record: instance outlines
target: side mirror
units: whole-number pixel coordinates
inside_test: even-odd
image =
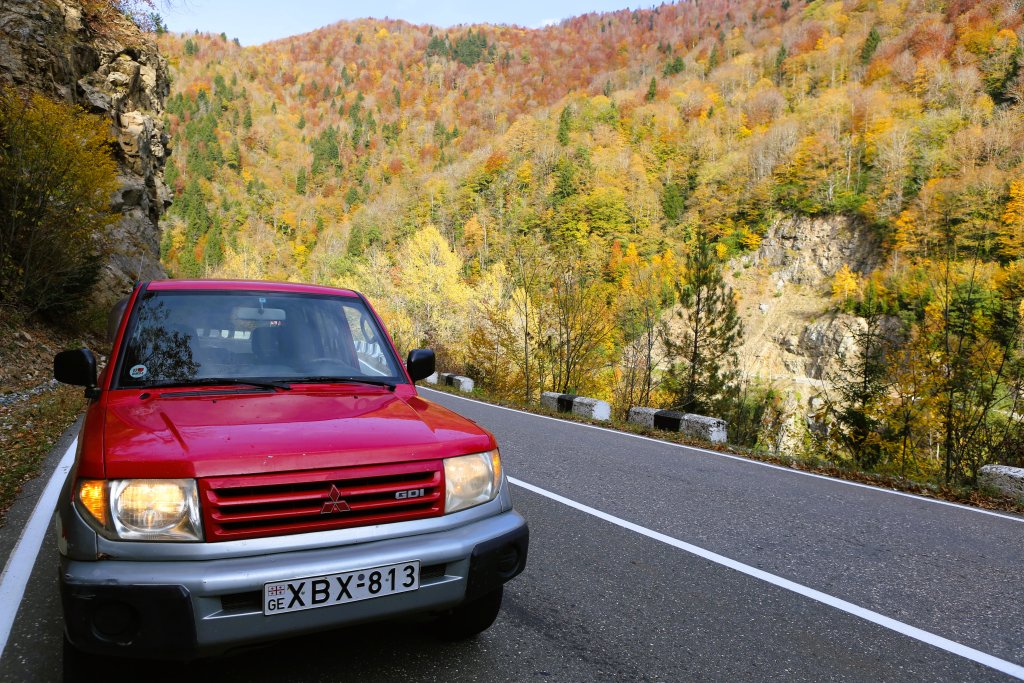
[[[98,396],[96,359],[93,353],[86,347],[74,350],[66,351],[57,354],[54,358],[53,368],[54,378],[63,383],[86,387],[86,398],[94,398]]]
[[[413,382],[423,379],[434,373],[435,369],[435,355],[432,349],[414,349],[408,353],[406,368]]]

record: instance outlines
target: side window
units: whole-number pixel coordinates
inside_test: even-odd
[[[368,312],[351,306],[343,305],[346,320],[349,326],[361,370],[369,375],[378,374],[386,377],[392,373],[382,347],[383,340],[378,337],[377,327]]]

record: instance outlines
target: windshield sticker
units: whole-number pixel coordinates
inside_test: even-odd
[[[136,379],[140,379],[146,376],[147,373],[147,369],[145,365],[136,365],[130,368],[129,373],[130,377]]]

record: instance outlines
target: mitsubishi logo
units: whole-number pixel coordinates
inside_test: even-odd
[[[342,498],[339,490],[336,485],[332,484],[328,495],[328,499],[325,501],[321,510],[321,514],[329,514],[350,511],[350,507]]]

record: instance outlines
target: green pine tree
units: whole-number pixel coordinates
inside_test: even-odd
[[[238,142],[236,138],[235,140],[233,140],[226,156],[226,165],[239,173],[241,172],[241,150]]]
[[[673,225],[679,222],[685,211],[688,192],[686,187],[678,183],[669,183],[664,187],[661,200],[664,215],[669,223]]]
[[[666,348],[670,358],[676,359],[668,374],[667,386],[674,394],[675,407],[680,410],[706,415],[720,408],[729,388],[735,382],[737,359],[735,349],[742,337],[742,324],[738,316],[733,291],[724,281],[721,266],[714,245],[704,232],[700,232],[687,255],[682,277],[676,286],[681,306],[678,314],[681,322],[679,336],[666,335]]]
[[[207,267],[214,268],[222,263],[224,255],[224,248],[222,230],[219,218],[214,217],[213,226],[210,230],[204,252],[204,260]]]
[[[860,63],[866,65],[870,61],[881,40],[880,35],[875,27],[872,27],[869,32],[868,36],[866,38],[860,54]]]
[[[774,69],[774,81],[778,84],[782,83],[782,78],[784,74],[784,63],[788,56],[788,53],[785,45],[782,45],[776,54]]]
[[[709,56],[705,73],[706,75],[711,73],[720,63],[720,55],[717,42],[713,47]]]
[[[349,255],[356,257],[362,256],[365,247],[363,233],[359,225],[354,225],[350,233],[349,240],[347,247],[347,251]]]
[[[158,36],[167,33],[167,27],[161,15],[156,12],[151,12],[149,15],[153,30]]]
[[[564,146],[569,143],[569,136],[572,114],[568,106],[567,106],[562,109],[559,119],[557,135],[557,139],[560,144]]]
[[[865,319],[864,328],[852,327],[847,330],[853,340],[856,352],[838,357],[838,370],[826,379],[834,388],[834,395],[826,394],[826,409],[833,422],[827,437],[835,444],[830,450],[834,452],[845,450],[858,466],[865,469],[874,469],[883,458],[882,440],[886,436],[884,422],[880,417],[879,404],[888,394],[891,387],[886,361],[893,351],[893,341],[885,335],[884,321],[886,317],[876,301],[866,301],[866,309],[859,312]]]
[[[678,74],[685,70],[685,62],[678,54],[666,63],[663,72],[663,76],[670,76]]]
[[[650,81],[649,86],[647,92],[645,96],[645,100],[649,102],[653,101],[657,95],[657,82],[655,77],[652,77]]]

